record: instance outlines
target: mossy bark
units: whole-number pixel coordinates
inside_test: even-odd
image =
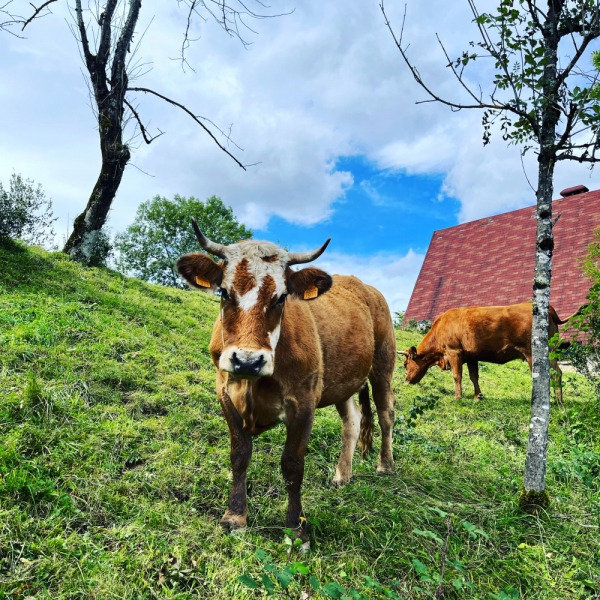
[[[549,493],[545,490],[540,492],[533,490],[527,491],[524,487],[519,494],[519,505],[523,511],[532,514],[539,512],[541,510],[545,510],[551,505],[551,499]]]
[[[532,391],[531,414],[524,478],[524,491],[528,499],[544,494],[550,408],[550,377],[548,331],[548,320],[553,251],[554,247],[552,213],[553,179],[556,156],[555,142],[557,125],[559,121],[557,83],[558,43],[560,38],[558,32],[559,20],[556,7],[549,2],[548,17],[544,25],[545,64],[542,82],[545,106],[543,112],[538,163],[537,218],[536,258],[533,286],[532,345]]]

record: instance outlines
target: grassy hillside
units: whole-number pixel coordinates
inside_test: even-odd
[[[218,302],[205,295],[151,286],[105,269],[84,269],[60,255],[10,244],[0,248],[0,599],[119,598],[257,598],[265,595],[236,581],[243,572],[260,579],[263,570],[255,552],[263,549],[275,563],[286,561],[282,532],[286,499],[278,464],[285,433],[280,427],[257,438],[249,476],[249,528],[240,535],[223,534],[218,525],[231,484],[228,433],[215,396],[214,374],[207,348]],[[547,514],[527,517],[516,507],[524,463],[531,386],[526,365],[515,362],[503,367],[484,365],[481,380],[485,401],[473,402],[470,381],[465,384],[466,399],[454,401],[452,374],[435,369],[417,386],[404,386],[401,363],[395,381],[399,415],[406,416],[418,395],[435,400],[435,407],[421,415],[414,430],[398,419],[394,444],[396,474],[376,477],[376,455],[355,459],[355,478],[340,491],[330,486],[341,444],[339,419],[334,408],[319,410],[309,448],[303,497],[307,515],[319,523],[311,527],[312,552],[301,559],[321,582],[333,582],[365,592],[364,574],[392,587],[404,598],[428,598],[437,586],[421,581],[414,564],[437,570],[448,530],[446,513],[452,514],[447,559],[463,563],[471,586],[458,591],[450,582],[444,586],[445,598],[490,598],[501,589],[516,588],[521,599],[600,598],[600,476],[599,405],[579,375],[566,375],[565,408],[553,407],[548,483],[554,502]],[[419,341],[419,334],[398,333],[402,348]],[[306,576],[291,584],[290,590],[312,592]],[[447,565],[451,580],[459,577],[461,564]]]

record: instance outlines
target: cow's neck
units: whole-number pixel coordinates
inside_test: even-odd
[[[432,347],[428,344],[424,344],[425,340],[417,347],[417,356],[423,360],[428,368],[433,365],[439,362],[443,358],[444,354],[439,348]]]

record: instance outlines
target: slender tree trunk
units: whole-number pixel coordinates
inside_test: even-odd
[[[556,82],[557,78],[558,14],[562,8],[550,0],[548,4],[548,16],[544,29],[547,62],[543,78],[543,96],[547,104],[542,121],[538,169],[536,260],[533,287],[532,342],[532,395],[531,416],[523,488],[520,499],[521,506],[549,506],[550,498],[545,489],[546,461],[551,397],[548,334],[548,319],[553,250],[554,246],[552,216],[553,179],[555,163],[555,133],[560,116],[557,106]]]

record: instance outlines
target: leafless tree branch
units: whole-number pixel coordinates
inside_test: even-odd
[[[124,102],[130,110],[134,116],[138,124],[144,140],[146,144],[150,144],[154,140],[164,134],[161,130],[157,136],[148,137],[146,128],[144,126],[137,112],[133,106],[125,99]]]
[[[212,132],[201,122],[199,118],[195,115],[185,106],[175,101],[170,99],[165,96],[147,88],[133,87],[126,91],[131,91],[142,92],[152,94],[175,106],[180,108],[190,116],[191,116],[193,120],[203,128],[218,146],[223,151],[233,159],[242,169],[246,170],[246,167],[218,141]]]
[[[32,16],[24,22],[24,23],[21,30],[22,32],[29,23],[30,23],[40,15],[41,11],[45,9],[48,5],[58,0],[48,0],[43,4],[37,8],[31,3],[30,3],[33,8],[34,8],[34,12]]]
[[[246,47],[251,44],[242,35],[242,28],[252,33],[258,33],[252,29],[244,19],[246,17],[256,20],[263,20],[292,14],[295,9],[286,13],[266,14],[253,10],[242,0],[237,0],[238,7],[230,6],[226,0],[177,0],[178,4],[183,4],[189,7],[184,35],[179,58],[182,66],[186,64],[193,70],[185,55],[190,43],[195,40],[190,37],[190,30],[193,16],[195,15],[206,21],[205,17],[200,13],[199,9],[205,10],[223,30],[229,35],[236,38]],[[254,1],[263,8],[270,8],[259,0]]]
[[[23,22],[24,18],[11,12],[7,8],[12,2],[14,0],[7,0],[4,4],[0,6],[0,14],[4,20],[0,21],[0,31],[4,31],[18,38],[23,39],[23,37],[12,31],[12,27],[17,25]]]

